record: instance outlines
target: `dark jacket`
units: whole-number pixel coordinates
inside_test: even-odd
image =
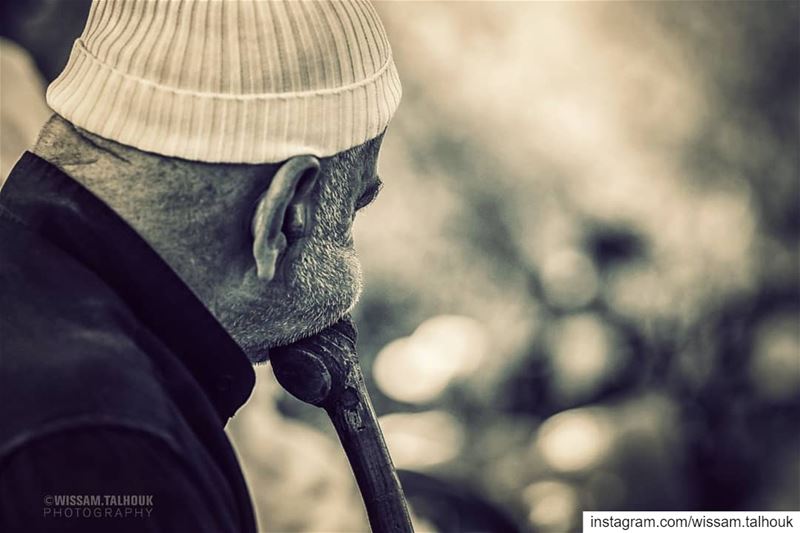
[[[0,531],[130,531],[211,532],[256,531],[253,511],[241,469],[222,427],[253,391],[254,372],[245,355],[190,290],[125,222],[77,182],[36,155],[25,153],[0,192]]]

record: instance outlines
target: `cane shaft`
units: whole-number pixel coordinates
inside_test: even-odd
[[[370,523],[374,533],[403,533],[412,531],[403,493],[370,400],[366,391],[359,367],[354,367],[351,378],[354,386],[347,388],[340,401],[326,410],[338,434],[362,494]]]
[[[413,533],[405,498],[369,397],[355,349],[355,330],[349,320],[344,320],[315,336],[272,351],[270,357],[276,377],[283,387],[298,399],[325,409],[331,420],[350,463],[364,502],[373,533]]]

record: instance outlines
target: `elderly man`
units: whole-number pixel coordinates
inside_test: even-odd
[[[47,102],[56,113],[45,126],[33,151],[22,156],[0,194],[0,531],[254,531],[255,525],[248,492],[223,426],[250,395],[254,379],[251,363],[267,359],[269,348],[308,336],[338,320],[355,304],[362,283],[350,232],[356,212],[374,199],[381,187],[375,167],[383,134],[400,98],[400,87],[385,32],[373,8],[367,2],[149,1],[96,0],[64,71],[48,89]]]

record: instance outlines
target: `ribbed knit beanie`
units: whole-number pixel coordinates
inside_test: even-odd
[[[93,0],[85,29],[75,42],[65,70],[47,89],[47,101],[52,109],[75,125],[97,135],[150,152],[193,160],[211,162],[259,163],[278,162],[299,154],[329,156],[375,138],[384,130],[399,104],[401,88],[384,28],[372,5],[366,0],[303,1],[239,0]]]

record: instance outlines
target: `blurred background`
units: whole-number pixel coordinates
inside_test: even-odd
[[[366,276],[366,290],[354,316],[360,328],[360,351],[373,397],[420,531],[563,532],[579,530],[582,510],[800,510],[800,31],[800,2],[682,3],[378,2],[404,83],[404,98],[384,143],[380,171],[386,186],[380,200],[356,222],[356,237]],[[229,425],[265,531],[365,531],[366,521],[350,470],[324,415],[280,391],[265,364],[252,400]],[[85,0],[2,3],[1,169],[3,178],[48,116],[43,89],[60,71],[89,9]]]

